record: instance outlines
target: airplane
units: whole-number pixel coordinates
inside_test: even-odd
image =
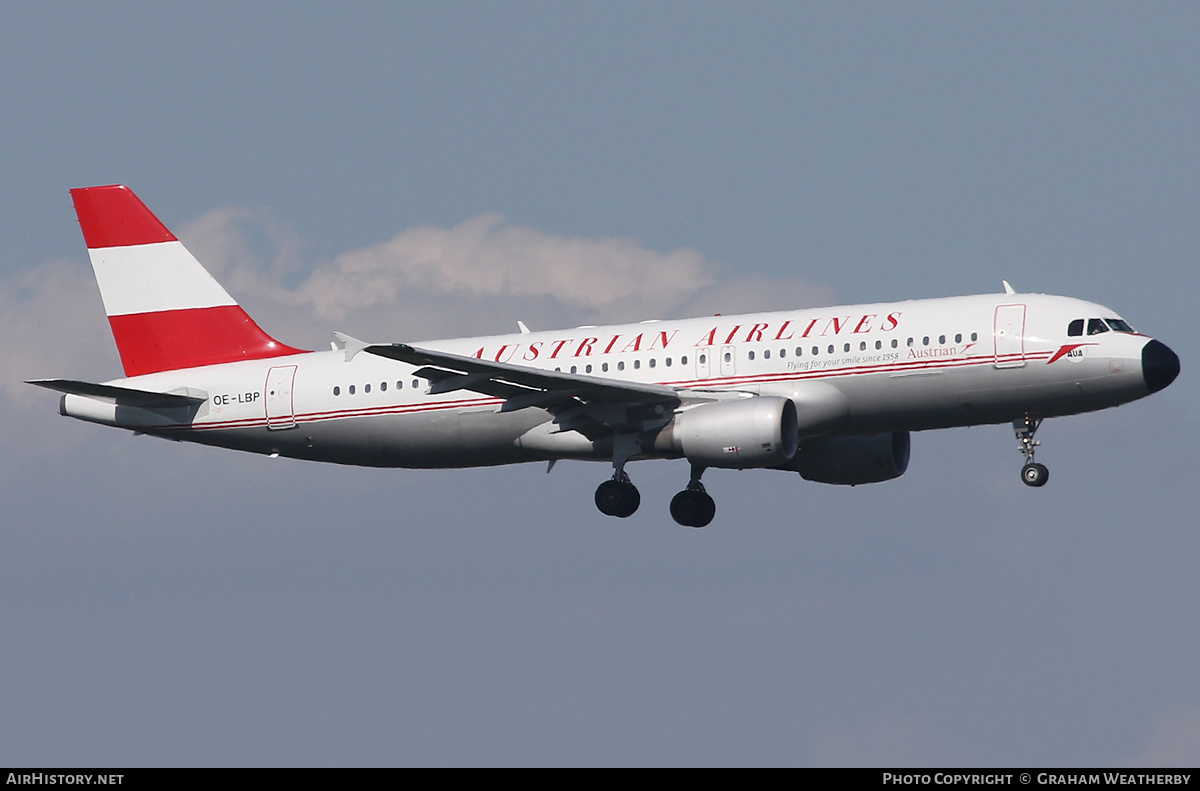
[[[61,392],[61,415],[154,436],[289,458],[375,467],[456,468],[530,462],[572,459],[610,462],[614,473],[596,489],[595,504],[606,516],[629,517],[639,508],[640,494],[625,470],[630,460],[683,458],[691,464],[689,482],[671,501],[670,514],[681,525],[700,528],[712,522],[717,508],[700,479],[707,468],[789,470],[810,481],[850,486],[896,479],[908,469],[911,431],[1011,422],[1024,461],[1020,479],[1031,488],[1046,484],[1049,469],[1035,461],[1036,433],[1043,419],[1116,407],[1164,389],[1180,374],[1179,357],[1163,343],[1140,333],[1107,307],[1068,297],[1017,293],[1004,281],[1004,293],[659,321],[534,332],[519,321],[517,333],[414,343],[369,343],[337,332],[329,351],[306,351],[286,345],[264,332],[128,187],[113,185],[70,190],[125,375],[103,383],[51,378],[28,383]]]

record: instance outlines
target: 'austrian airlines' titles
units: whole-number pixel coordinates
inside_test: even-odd
[[[696,348],[743,343],[764,343],[824,337],[859,335],[877,331],[890,332],[897,329],[902,313],[894,310],[881,318],[879,314],[868,314],[814,318],[807,321],[786,320],[773,329],[772,322],[757,322],[752,325],[714,326],[690,346]],[[559,339],[502,345],[493,353],[485,347],[480,347],[472,356],[481,359],[485,358],[504,363],[518,359],[525,362],[533,362],[540,359],[571,359],[601,355],[667,350],[673,343],[677,348],[680,329],[671,329],[591,337]]]

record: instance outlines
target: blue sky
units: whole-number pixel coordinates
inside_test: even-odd
[[[655,3],[223,4],[8,4],[0,12],[0,240],[4,526],[0,533],[0,762],[8,764],[1193,764],[1200,759],[1196,558],[1196,386],[1189,362],[1200,244],[1200,60],[1196,3],[837,4]],[[1105,304],[1180,352],[1184,372],[1168,391],[1114,411],[1047,422],[1038,437],[1053,480],[1037,492],[1020,485],[1017,446],[1006,426],[916,435],[909,474],[890,483],[840,490],[775,472],[709,473],[719,516],[704,532],[680,529],[666,518],[666,502],[686,479],[686,464],[633,464],[643,510],[618,524],[594,511],[591,491],[608,473],[598,465],[413,472],[331,468],[161,442],[58,418],[53,397],[19,382],[47,376],[109,378],[120,370],[66,190],[114,181],[130,184],[265,325],[284,341],[322,347],[335,329],[385,341],[511,330],[517,318],[538,326],[986,292],[1007,279],[1021,290],[1075,295]],[[354,261],[380,266],[432,239],[453,240],[457,254],[380,282],[342,277]],[[577,293],[563,287],[599,259],[612,261],[609,288]]]

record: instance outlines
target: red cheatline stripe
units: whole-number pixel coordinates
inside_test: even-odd
[[[277,342],[263,331],[239,305],[223,306],[111,316],[109,320],[127,378],[157,372],[255,359],[265,359],[304,352]]]
[[[177,241],[175,237],[140,200],[130,189],[122,185],[106,186],[72,189],[71,193],[88,249]]]
[[[413,405],[397,405],[338,411],[316,413],[296,414],[293,418],[299,423],[322,422],[352,418],[420,413],[474,407],[499,405],[503,401],[493,398],[470,399],[440,404],[427,402]],[[205,430],[260,427],[268,425],[264,416],[234,420],[209,422],[161,427],[163,429],[184,429]]]
[[[686,380],[664,383],[675,387],[753,384],[831,378],[895,371],[898,367],[905,371],[926,370],[935,371],[960,367],[992,365],[995,357],[988,355],[956,360],[943,360],[936,364],[925,361],[847,369],[834,369],[817,372],[795,372],[768,374],[755,376]],[[293,417],[298,422],[321,422],[362,417],[409,414],[500,405],[504,399],[482,396],[475,398],[465,398],[442,402],[423,402],[411,404],[395,404],[297,414]],[[179,425],[165,428],[205,430],[260,427],[268,425],[265,416],[232,420]],[[1038,352],[1024,355],[1027,360],[1048,358],[1052,352]]]

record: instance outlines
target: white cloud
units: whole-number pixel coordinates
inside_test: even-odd
[[[530,228],[507,225],[499,215],[487,214],[468,220],[452,228],[422,226],[402,232],[388,242],[342,254],[329,266],[317,271],[301,290],[321,315],[339,319],[354,310],[396,300],[398,294],[411,290],[437,295],[460,294],[469,298],[488,297],[510,298],[549,297],[570,306],[589,311],[630,303],[648,308],[664,303],[669,304],[716,281],[716,268],[696,250],[680,249],[665,254],[647,249],[633,240],[616,238],[587,239],[557,236]]]
[[[267,329],[289,343],[323,347],[333,329],[379,340],[412,340],[513,331],[517,318],[539,328],[828,304],[833,292],[798,278],[779,279],[737,273],[688,247],[660,253],[632,239],[568,237],[506,223],[499,214],[484,214],[448,228],[425,225],[405,230],[386,242],[350,251],[315,267],[294,287],[287,282],[301,272],[299,236],[267,213],[221,207],[188,224],[179,236]]]
[[[111,339],[96,284],[88,267],[72,261],[51,261],[8,278],[0,278],[0,335],[5,341],[0,347],[0,370],[3,374],[3,392],[11,399],[25,404],[44,392],[23,383],[29,379],[75,376],[112,377],[112,365],[119,372],[119,359]]]
[[[506,223],[498,214],[484,214],[449,228],[424,225],[401,232],[386,242],[350,251],[305,271],[302,236],[267,211],[225,207],[211,211],[183,227],[178,236],[266,330],[285,342],[310,348],[325,348],[334,329],[374,340],[419,340],[450,336],[512,332],[518,318],[539,329],[587,324],[827,304],[832,292],[797,278],[784,280],[736,273],[692,248],[655,252],[631,238],[574,238]],[[6,375],[2,391],[12,403],[44,405],[45,394],[22,383],[23,379],[53,377],[104,379],[120,375],[120,366],[90,269],[83,262],[51,261],[0,282],[0,331],[8,341],[0,350],[0,370]]]
[[[301,237],[294,229],[277,219],[269,210],[234,207],[222,207],[208,212],[179,229],[178,236],[205,267],[233,295],[264,295],[280,288],[287,278],[303,270],[302,252],[303,244]]]

